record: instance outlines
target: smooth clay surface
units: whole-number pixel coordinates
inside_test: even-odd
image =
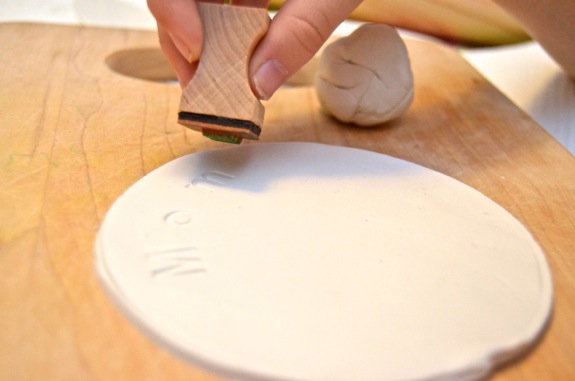
[[[316,86],[318,98],[323,109],[340,121],[366,127],[379,125],[399,117],[408,109],[413,99],[414,87],[409,57],[405,44],[395,29],[384,24],[367,24],[360,27],[349,36],[339,39],[327,46],[319,58]]]
[[[307,143],[252,144],[192,154],[166,164],[134,184],[110,209],[100,230],[96,248],[97,269],[103,284],[121,309],[150,337],[192,363],[233,379],[328,380],[475,380],[485,377],[498,362],[518,356],[543,332],[552,307],[552,282],[544,254],[526,229],[501,207],[470,187],[429,169],[377,153],[354,149]]]

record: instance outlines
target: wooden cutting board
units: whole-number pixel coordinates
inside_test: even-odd
[[[224,147],[176,124],[180,88],[165,83],[137,79],[114,72],[109,65],[137,76],[162,76],[165,64],[157,49],[156,36],[150,32],[29,24],[0,24],[0,378],[14,380],[208,380],[217,378],[178,359],[146,338],[122,316],[105,295],[96,278],[92,262],[94,239],[106,212],[117,197],[140,178],[162,164],[187,153]],[[556,300],[553,321],[540,343],[523,358],[495,373],[494,380],[575,380],[575,259],[575,158],[451,50],[431,43],[408,41],[416,86],[414,104],[401,120],[373,129],[358,129],[338,123],[321,113],[312,87],[283,89],[266,104],[267,112],[260,142],[307,141],[361,148],[395,156],[429,167],[471,185],[507,209],[533,233],[547,255],[554,277]]]

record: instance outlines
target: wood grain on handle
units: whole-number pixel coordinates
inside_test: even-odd
[[[210,134],[235,135],[251,139],[259,139],[259,127],[263,124],[264,114],[264,107],[253,93],[248,80],[248,66],[252,51],[268,28],[270,20],[266,9],[202,3],[198,3],[199,10],[204,30],[204,45],[198,69],[191,82],[183,90],[180,107],[180,123],[190,128]],[[254,130],[242,128],[242,122],[255,126]],[[192,118],[182,118],[183,114]]]

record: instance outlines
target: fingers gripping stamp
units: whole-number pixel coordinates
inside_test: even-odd
[[[257,140],[260,134],[265,110],[258,98],[252,92],[248,77],[248,63],[254,49],[269,27],[270,19],[266,9],[197,2],[204,31],[204,42],[202,54],[197,71],[190,83],[183,90],[178,118],[178,122],[187,127],[201,132],[206,136],[215,140],[239,144],[243,138]]]

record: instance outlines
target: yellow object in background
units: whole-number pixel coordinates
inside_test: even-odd
[[[349,17],[361,21],[382,23],[396,27],[426,34],[457,43],[478,46],[501,45],[514,43],[529,40],[529,36],[517,22],[496,4],[489,0],[364,0]],[[278,9],[285,2],[281,0],[272,0],[269,6],[273,9]]]

